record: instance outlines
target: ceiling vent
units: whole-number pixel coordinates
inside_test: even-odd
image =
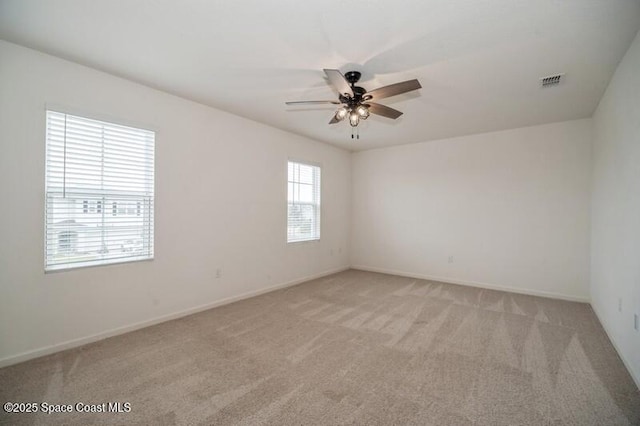
[[[552,75],[541,78],[540,77],[541,87],[548,87],[560,85],[559,84],[562,78],[565,74],[561,73],[559,74]]]

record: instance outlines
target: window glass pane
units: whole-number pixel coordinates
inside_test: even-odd
[[[299,182],[301,183],[312,184],[313,182],[314,167],[312,166],[304,165],[302,164],[298,167],[300,167]]]
[[[288,182],[288,201],[291,202],[294,200],[294,185],[297,185],[292,182]]]
[[[155,136],[153,132],[51,111],[47,111],[46,212],[45,237],[45,269],[49,270],[153,258],[153,206],[154,152]]]
[[[299,184],[299,201],[301,202],[312,203],[313,201],[313,189],[314,189],[312,185],[303,184]]]
[[[294,163],[290,162],[288,164],[288,181],[291,182],[294,180]]]
[[[288,242],[315,240],[320,239],[320,167],[303,163],[289,162],[288,167]]]

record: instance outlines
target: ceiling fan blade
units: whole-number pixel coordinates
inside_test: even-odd
[[[366,93],[365,95],[365,99],[372,99],[376,100],[393,96],[419,89],[422,87],[417,79],[412,79],[414,80],[410,80],[390,85],[375,89]]]
[[[403,113],[399,111],[384,105],[370,102],[367,102],[368,109],[370,113],[376,114],[382,116],[393,119],[396,119],[402,115]]]
[[[337,105],[342,104],[339,101],[321,100],[317,101],[290,101],[284,102],[288,105],[309,104],[335,104]]]
[[[353,90],[345,78],[339,70],[333,69],[323,69],[328,78],[332,86],[337,90],[340,95],[347,95],[350,97],[354,96]]]

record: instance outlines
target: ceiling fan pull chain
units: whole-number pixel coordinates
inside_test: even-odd
[[[352,130],[351,138],[354,139],[354,129],[352,126],[351,130]]]
[[[359,128],[357,127],[356,129],[357,135],[356,139],[360,140],[359,139]]]

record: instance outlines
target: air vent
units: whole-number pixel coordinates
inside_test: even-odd
[[[564,73],[559,73],[561,74],[557,74],[541,78],[540,77],[541,85],[542,87],[546,87],[555,86],[559,84],[561,80],[564,75]]]

